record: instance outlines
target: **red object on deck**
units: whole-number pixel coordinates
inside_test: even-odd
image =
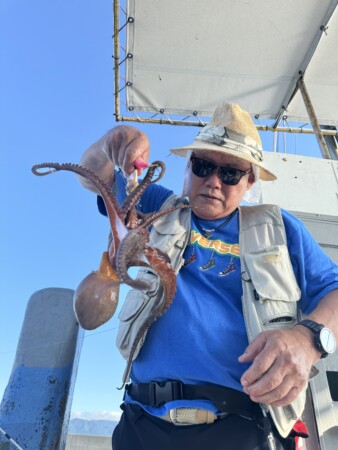
[[[298,420],[295,424],[292,431],[295,437],[295,450],[306,450],[306,445],[304,441],[303,442],[303,438],[307,438],[309,435],[309,433],[305,424],[305,423],[300,420]]]

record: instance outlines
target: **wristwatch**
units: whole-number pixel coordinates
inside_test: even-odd
[[[328,354],[333,353],[336,349],[336,340],[333,332],[322,324],[306,319],[308,320],[301,320],[298,324],[306,327],[313,332],[314,344],[317,349],[321,352],[321,358],[324,358],[328,356]]]

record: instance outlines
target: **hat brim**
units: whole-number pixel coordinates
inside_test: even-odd
[[[246,147],[233,141],[236,149],[225,147],[227,146],[221,146],[204,141],[200,140],[195,140],[191,145],[170,149],[171,152],[179,156],[185,157],[188,151],[199,150],[211,151],[229,155],[237,158],[243,160],[247,161],[259,167],[260,171],[260,179],[264,181],[273,181],[277,179],[277,176],[272,172],[265,168],[262,163],[258,161],[254,158],[249,153],[245,153],[240,150]]]

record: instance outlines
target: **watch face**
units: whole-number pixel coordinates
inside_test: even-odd
[[[327,353],[332,353],[335,351],[336,347],[336,342],[335,337],[332,332],[328,328],[324,327],[320,332],[320,341],[323,348]]]

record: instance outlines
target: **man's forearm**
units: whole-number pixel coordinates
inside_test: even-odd
[[[81,157],[80,164],[94,172],[109,186],[111,186],[114,180],[114,174],[115,162],[109,158],[106,150],[109,146],[108,142],[112,140],[114,129],[112,129],[97,141],[89,147]],[[97,188],[88,180],[80,176],[78,178],[83,187],[92,191],[98,193]]]

